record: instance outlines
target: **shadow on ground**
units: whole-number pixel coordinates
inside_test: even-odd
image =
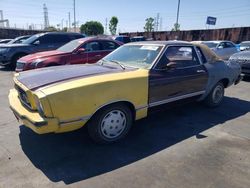
[[[15,69],[8,66],[0,66],[0,71],[5,71],[8,72],[6,71],[12,72],[10,71],[15,71]]]
[[[193,136],[196,136],[196,139],[206,139],[202,132],[212,127],[217,126],[226,121],[242,116],[250,111],[250,102],[234,98],[225,97],[223,104],[218,108],[214,109],[210,109],[198,104],[191,104],[158,113],[136,123],[127,137],[119,143],[111,145],[96,145],[90,139],[85,128],[75,132],[62,134],[37,135],[27,128],[23,126],[20,127],[20,139],[22,148],[24,152],[34,165],[39,169],[53,182],[63,181],[65,184],[69,184],[109,172],[137,161],[149,156],[157,152],[164,150],[173,145]]]

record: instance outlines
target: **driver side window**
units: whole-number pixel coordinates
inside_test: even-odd
[[[183,68],[187,68],[191,66],[201,65],[200,64],[200,63],[193,47],[189,46],[169,46],[161,58],[156,67],[158,69],[166,69],[168,63],[171,63],[169,62],[176,64],[176,68],[182,69]]]

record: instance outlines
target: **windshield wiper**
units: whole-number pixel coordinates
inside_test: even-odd
[[[120,63],[119,61],[115,60],[111,60],[109,61],[117,64],[124,70],[125,70],[125,66]]]

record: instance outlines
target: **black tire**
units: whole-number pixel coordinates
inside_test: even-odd
[[[94,141],[98,143],[107,144],[116,142],[125,137],[128,133],[131,127],[133,122],[133,118],[132,113],[129,107],[121,103],[116,103],[118,104],[113,104],[106,107],[100,110],[93,116],[88,124],[88,131],[90,136]],[[122,123],[119,122],[119,119],[112,118],[112,113],[115,118],[114,114],[117,113],[116,115],[121,118],[123,119],[120,119]],[[118,133],[111,134],[112,131],[116,131]],[[109,123],[104,121],[109,121],[108,118],[111,119]],[[124,124],[124,119],[126,120]],[[114,134],[118,134],[116,135],[114,137]]]
[[[210,107],[215,107],[219,106],[222,102],[224,97],[224,84],[222,82],[218,82],[214,87],[209,94],[205,99],[204,101],[207,106]]]
[[[15,54],[11,60],[11,64],[9,65],[11,69],[15,69],[16,68],[17,60],[26,55],[28,54],[16,54],[16,56]]]

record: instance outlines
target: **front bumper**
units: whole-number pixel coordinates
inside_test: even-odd
[[[11,89],[9,95],[9,99],[10,107],[17,119],[22,121],[25,126],[31,129],[35,132],[39,134],[51,133],[52,132],[57,132],[59,128],[59,123],[57,119],[55,118],[49,118],[41,117],[41,115],[36,111],[31,111],[27,109],[27,108],[23,106],[18,97],[18,93],[15,89]]]

